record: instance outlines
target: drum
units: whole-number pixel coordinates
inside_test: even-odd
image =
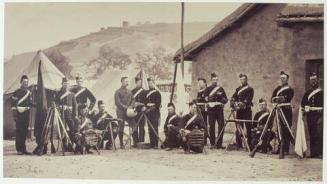
[[[203,131],[196,129],[194,130],[193,130],[189,133],[188,138],[188,145],[194,147],[198,147],[203,148],[204,146],[205,135],[204,131]]]
[[[96,131],[92,130],[88,130],[90,131],[86,131],[84,135],[84,140],[86,145],[95,146],[97,145],[99,140],[101,139],[101,135]]]

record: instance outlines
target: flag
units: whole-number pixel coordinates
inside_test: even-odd
[[[180,116],[181,115],[186,114],[188,110],[188,102],[190,102],[189,95],[186,91],[185,88],[185,82],[184,78],[182,74],[182,69],[181,64],[178,64],[177,68],[176,81],[176,98],[175,100],[176,110]]]
[[[39,143],[40,143],[41,133],[42,135],[43,125],[45,124],[47,113],[48,107],[45,89],[44,86],[42,72],[42,62],[41,60],[39,61],[38,72],[37,86],[36,93],[36,102],[35,100],[36,106],[36,110],[34,128],[34,134],[36,138],[36,142]]]
[[[302,158],[303,158],[303,152],[304,154],[307,150],[307,145],[306,141],[305,132],[304,123],[302,114],[301,107],[299,107],[298,119],[297,126],[296,136],[295,145],[295,149],[296,154]]]

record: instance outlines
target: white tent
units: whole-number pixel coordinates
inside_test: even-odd
[[[5,83],[6,88],[4,89],[4,93],[7,94],[14,92],[16,89],[20,87],[20,77],[23,75],[27,75],[29,78],[29,84],[32,85],[36,85],[37,84],[38,70],[38,65],[40,60],[42,60],[43,81],[46,89],[51,89],[51,90],[60,88],[61,84],[61,81],[64,76],[59,70],[48,58],[40,49],[36,54],[32,61],[30,63],[23,71],[22,73],[10,73],[5,76],[5,80],[6,82],[6,77],[15,77],[15,81],[14,79],[11,84],[7,84]],[[12,65],[12,67],[20,67],[18,62],[18,65]],[[15,72],[15,68],[8,69],[12,71],[14,70]],[[5,70],[7,69],[6,67]]]
[[[131,91],[135,86],[134,77],[138,74],[140,70],[121,70],[111,69],[113,70],[108,70],[103,74],[101,76],[93,86],[91,90],[94,94],[96,96],[97,100],[103,100],[106,105],[107,109],[107,111],[111,114],[115,116],[116,115],[114,97],[115,91],[121,87],[121,77],[126,76],[129,78],[129,85],[128,87]]]
[[[50,90],[59,89],[61,85],[61,81],[64,76],[56,67],[47,57],[42,51],[38,51],[34,57],[30,62],[21,60],[11,61],[5,64],[4,70],[9,72],[5,72],[4,81],[4,107],[3,111],[4,115],[4,138],[10,138],[14,136],[15,125],[12,114],[11,105],[11,96],[14,91],[20,87],[20,79],[22,75],[27,75],[29,78],[29,85],[37,85],[37,76],[39,61],[42,60],[42,70],[43,80],[45,88]],[[31,122],[33,122],[33,116],[31,116]],[[32,115],[35,109],[32,109]]]

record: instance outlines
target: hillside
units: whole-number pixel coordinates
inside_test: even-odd
[[[122,50],[120,51],[129,56],[132,63],[129,67],[135,67],[135,63],[134,61],[136,53],[145,53],[154,48],[161,47],[165,49],[169,54],[173,54],[180,46],[180,24],[176,23],[157,23],[153,24],[145,24],[136,26],[124,27],[108,27],[81,37],[69,40],[62,41],[56,45],[43,49],[46,53],[58,52],[64,56],[72,67],[72,73],[73,77],[77,73],[90,73],[95,72],[85,65],[90,61],[98,58],[100,49],[103,48],[108,47]],[[189,43],[209,30],[214,24],[214,22],[193,22],[185,24],[185,44]],[[7,61],[5,65],[5,77],[14,70],[19,73],[21,69],[9,67],[12,65],[17,66],[18,61],[20,68],[24,68],[24,60],[29,60],[33,58],[35,51],[32,52],[24,53],[14,56]]]

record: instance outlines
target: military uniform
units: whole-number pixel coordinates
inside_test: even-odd
[[[150,145],[153,147],[158,147],[158,137],[157,138],[156,134],[158,135],[158,129],[160,116],[161,100],[161,96],[160,92],[155,89],[151,89],[147,92],[146,97],[146,108],[147,106],[146,114],[151,124],[153,126],[154,130],[151,128],[151,126],[148,126],[150,139]]]
[[[206,88],[206,94],[208,105],[208,113],[209,129],[210,143],[212,146],[215,145],[216,135],[215,130],[216,120],[218,124],[218,136],[221,131],[222,133],[217,143],[217,148],[221,148],[222,146],[224,130],[223,131],[224,121],[224,111],[223,113],[224,106],[228,101],[225,91],[221,86],[213,85],[210,86]]]
[[[323,144],[323,109],[322,111],[323,105],[323,90],[319,87],[317,87],[317,88],[306,91],[302,99],[301,105],[303,109],[306,106],[310,106],[311,110],[307,112],[306,113],[306,118],[308,126],[308,128],[310,136],[310,146],[311,156],[313,157],[322,156]],[[315,108],[316,110],[313,109]]]
[[[124,126],[124,121],[126,121],[132,129],[134,129],[136,124],[134,118],[131,118],[127,117],[126,112],[126,111],[128,107],[133,105],[133,96],[131,91],[125,87],[120,87],[115,93],[115,103],[117,108],[116,109],[117,118],[122,119],[123,121],[123,122],[119,122],[118,134],[120,142],[120,145],[123,146],[123,140]],[[136,131],[134,131],[133,135],[132,133],[134,147],[136,145],[138,141],[138,132]]]
[[[108,140],[107,144],[106,145],[106,149],[109,149],[112,145],[111,132],[109,124],[110,122],[113,129],[112,131],[113,133],[113,139],[115,140],[117,136],[118,132],[118,126],[116,122],[111,121],[108,119],[105,118],[113,118],[111,115],[104,111],[100,111],[98,112],[94,112],[90,115],[90,119],[91,119],[93,123],[93,127],[96,129],[105,131],[104,135],[103,140]],[[100,144],[101,146],[99,147],[103,147],[103,142],[101,142]]]
[[[134,118],[136,123],[137,122],[139,121],[138,130],[135,131],[138,131],[138,139],[140,142],[144,142],[145,134],[145,119],[140,119],[140,118],[142,114],[141,109],[145,106],[146,94],[146,90],[142,89],[144,88],[137,87],[133,89],[132,92],[135,103],[135,104],[140,103],[138,104],[140,105],[136,106],[137,116]]]
[[[203,120],[200,116],[196,114],[194,115],[190,113],[184,116],[181,121],[181,127],[182,129],[186,129],[187,131],[191,131],[197,129],[204,131],[205,131],[206,125],[205,127],[205,123]],[[187,142],[187,137],[186,135],[186,140],[183,140],[183,135],[180,135],[180,139],[181,145],[185,151],[188,149]],[[191,150],[197,153],[201,153],[202,151],[202,149],[198,147],[192,147],[191,145],[190,150]]]
[[[259,140],[260,137],[267,122],[267,120],[269,116],[269,111],[265,110],[264,111],[260,111],[255,114],[253,120],[258,121],[259,122],[254,122],[252,126],[252,140],[251,144],[253,148],[255,146],[258,144]],[[267,129],[267,133],[266,131],[264,138],[263,136],[263,141],[261,145],[258,149],[260,149],[262,152],[266,153],[268,148],[272,148],[270,144],[270,140],[271,141],[273,137],[273,133],[271,130],[273,123],[271,122],[269,122]]]
[[[86,105],[87,103],[88,98],[90,102],[90,104],[88,108],[90,109],[88,110],[92,110],[95,104],[96,100],[95,96],[94,96],[90,90],[85,87],[79,87],[77,86],[71,90],[75,95],[76,100],[78,107],[83,104]]]
[[[271,102],[277,104],[281,109],[286,119],[289,126],[290,128],[292,125],[292,112],[291,101],[294,95],[294,90],[288,85],[281,86],[281,85],[277,87],[276,87],[273,93],[271,98]],[[287,127],[281,122],[283,122],[281,118],[282,117],[279,117],[279,121],[281,126],[281,130],[280,134],[282,135],[280,145],[283,145],[283,152],[289,153],[289,149],[290,145],[291,137],[290,133]],[[281,100],[277,100],[276,97],[283,99]]]
[[[168,115],[165,122],[164,126],[164,130],[166,137],[165,142],[164,140],[163,146],[169,148],[178,148],[180,145],[178,137],[180,126],[180,119],[175,112],[174,114]]]
[[[73,93],[72,92],[61,89],[56,95],[55,99],[56,103],[59,108],[59,111],[61,115],[62,121],[63,121],[70,138],[73,142],[76,142],[75,137],[75,132],[76,134],[79,130],[79,123],[77,117],[77,104],[76,99]],[[68,140],[64,139],[64,145],[65,149],[68,149],[67,141]]]
[[[251,108],[253,105],[252,103],[254,92],[253,88],[251,87],[247,84],[248,85],[243,85],[238,87],[232,97],[231,101],[231,105],[236,111],[236,119],[252,120],[252,112]],[[250,123],[246,123],[238,122],[237,124],[242,128],[244,128],[244,124],[245,124],[247,137],[247,142],[251,150],[251,143],[252,139],[251,132],[251,125]],[[240,133],[238,129],[236,132],[236,143],[239,148],[240,148],[244,147],[242,146],[241,131]],[[240,104],[241,105],[236,105],[236,104]]]
[[[33,106],[31,92],[27,89],[20,88],[15,91],[14,92],[11,98],[11,105],[15,122],[16,124],[16,131],[15,144],[17,152],[21,152],[23,153],[27,152],[25,143],[27,138],[30,114],[30,108]]]

